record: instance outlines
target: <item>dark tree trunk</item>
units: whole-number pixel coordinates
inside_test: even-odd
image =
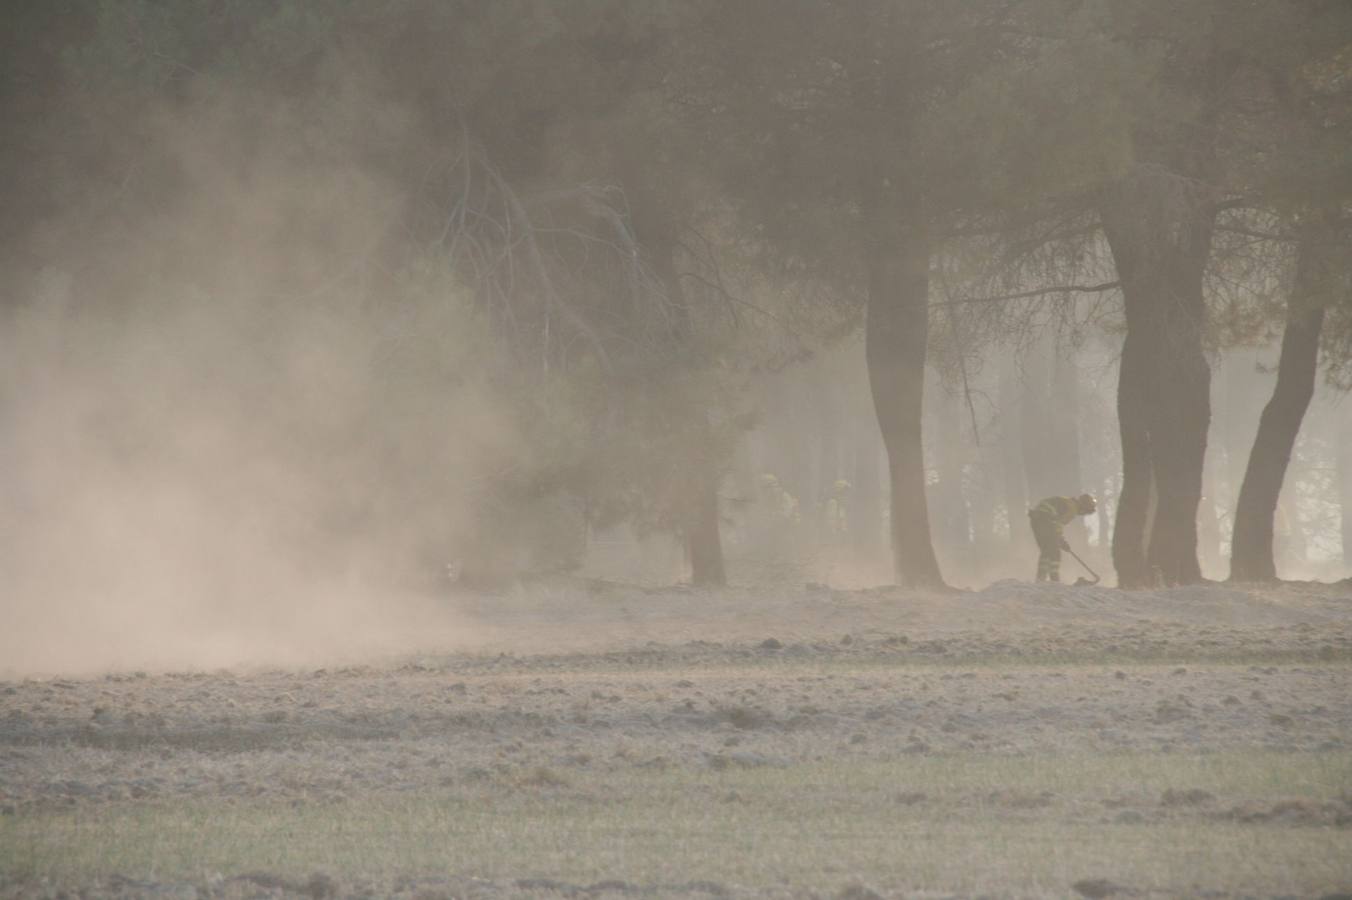
[[[691,580],[694,585],[721,586],[727,582],[721,536],[721,518],[719,504],[720,471],[707,411],[687,408],[678,412],[688,420],[682,423],[682,438],[686,443],[684,456],[688,467],[684,476],[684,503],[681,511],[681,531],[685,539],[687,555],[691,566]]]
[[[722,547],[718,493],[719,480],[717,460],[713,458],[713,442],[707,415],[699,413],[696,428],[699,435],[693,454],[690,476],[693,490],[684,528],[693,584],[707,586],[720,586],[726,584],[726,572]]]
[[[1289,302],[1274,391],[1262,414],[1238,498],[1233,535],[1230,580],[1235,581],[1272,581],[1277,579],[1274,551],[1274,519],[1295,441],[1314,392],[1320,336],[1324,318],[1324,306],[1312,299],[1314,281],[1311,257],[1304,243],[1298,252],[1295,288]]]
[[[1201,344],[1205,312],[1201,281],[1210,250],[1214,208],[1206,191],[1194,181],[1153,166],[1144,166],[1105,192],[1099,208],[1123,290],[1127,329],[1121,364],[1118,405],[1123,444],[1124,484],[1114,538],[1114,560],[1122,587],[1139,587],[1153,582],[1156,574],[1168,584],[1187,584],[1202,581],[1197,555],[1197,511],[1201,497],[1207,433],[1210,419],[1210,369]],[[1141,505],[1153,485],[1156,505],[1149,529]]]
[[[671,413],[678,425],[674,432],[684,466],[677,510],[680,532],[685,542],[693,584],[717,587],[726,583],[718,493],[721,474],[707,410],[696,406],[696,401],[679,400]],[[675,263],[676,240],[672,225],[662,217],[652,215],[648,204],[634,201],[634,222],[637,235],[647,250],[649,263],[672,305],[677,327],[674,339],[682,343],[690,340],[693,329]]]
[[[932,544],[928,511],[922,430],[924,383],[926,371],[930,237],[915,194],[900,199],[880,183],[867,199],[865,264],[867,272],[866,356],[871,392],[889,462],[892,559],[898,584],[937,587],[944,583]]]
[[[1165,409],[1156,409],[1152,431],[1152,448],[1157,452],[1154,460],[1156,497],[1156,508],[1148,546],[1148,557],[1152,567],[1168,585],[1200,583],[1202,579],[1198,551],[1197,511],[1202,497],[1205,450],[1210,417],[1209,366],[1198,338],[1194,354],[1180,352],[1169,360],[1178,364],[1165,367],[1168,379],[1165,383],[1178,385],[1176,394]]]
[[[1258,357],[1252,348],[1236,348],[1227,352],[1218,363],[1215,418],[1213,424],[1213,440],[1217,442],[1218,458],[1216,493],[1217,505],[1223,510],[1218,516],[1219,538],[1222,546],[1217,560],[1228,570],[1233,552],[1234,507],[1242,485],[1245,466],[1265,400],[1271,396],[1272,385],[1267,382],[1267,375],[1259,373]]]
[[[1113,529],[1112,558],[1122,588],[1138,588],[1150,585],[1153,581],[1146,553],[1153,478],[1149,433],[1145,410],[1151,388],[1148,369],[1149,362],[1138,348],[1145,338],[1129,334],[1126,339],[1120,363],[1117,403],[1121,441],[1123,477]]]

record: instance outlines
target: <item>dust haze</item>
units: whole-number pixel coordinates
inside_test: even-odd
[[[231,111],[247,100],[226,94],[123,124],[149,141],[138,152],[171,172],[182,186],[110,235],[90,235],[64,216],[43,224],[53,250],[19,302],[6,308],[3,339],[4,529],[5,627],[0,656],[8,673],[302,663],[472,641],[471,631],[429,594],[473,523],[474,492],[493,471],[524,462],[513,424],[476,367],[476,317],[451,275],[427,277],[415,288],[380,296],[369,287],[372,258],[404,213],[400,189],[361,169],[341,148],[324,162],[295,156],[291,128],[265,124],[243,147]],[[344,114],[367,122],[384,114],[371,99],[352,99]],[[92,239],[104,246],[63,246]]]

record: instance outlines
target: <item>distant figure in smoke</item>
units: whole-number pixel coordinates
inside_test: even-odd
[[[1060,567],[1061,551],[1071,549],[1064,537],[1064,526],[1077,516],[1090,515],[1096,511],[1096,501],[1092,495],[1083,494],[1075,498],[1057,496],[1045,498],[1029,511],[1030,522],[1040,553],[1037,569],[1036,581],[1060,582]]]

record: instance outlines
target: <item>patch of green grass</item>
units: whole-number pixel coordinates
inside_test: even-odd
[[[567,778],[512,777],[428,795],[381,795],[299,807],[273,801],[111,804],[13,816],[0,820],[0,874],[74,885],[114,873],[165,880],[188,880],[262,870],[299,878],[319,869],[342,879],[457,874],[499,879],[546,877],[581,883],[610,878],[655,885],[700,879],[751,887],[790,885],[829,892],[858,880],[882,890],[1064,894],[1075,880],[1097,877],[1165,895],[1203,890],[1315,894],[1352,884],[1352,829],[1321,824],[1241,824],[1216,814],[1230,804],[1295,799],[1319,805],[1352,790],[1352,753],[1290,754],[1247,752],[1205,755],[909,756],[869,763],[825,761],[788,767],[600,771],[569,770]],[[1160,805],[1169,789],[1214,794],[1210,807],[1177,809]],[[1143,811],[1144,821],[1121,825],[1105,803],[1124,800]]]

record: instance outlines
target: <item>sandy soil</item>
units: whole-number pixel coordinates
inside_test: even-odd
[[[1214,586],[1151,593],[1000,583],[980,592],[929,596],[897,591],[840,592],[813,585],[787,592],[655,590],[563,581],[500,597],[448,597],[448,610],[474,624],[475,650],[315,669],[106,674],[102,677],[22,679],[0,683],[0,815],[11,817],[104,804],[273,797],[301,804],[430,790],[497,779],[653,768],[778,767],[829,759],[965,752],[1019,755],[1085,752],[1208,752],[1245,749],[1324,753],[1352,749],[1352,597],[1342,589],[1309,585],[1262,592]],[[1271,809],[1239,797],[1104,796],[1100,806],[1067,814],[1145,823],[1194,816],[1352,828],[1352,784],[1329,802]],[[315,893],[303,884],[255,882],[244,893]],[[110,894],[154,893],[154,882],[125,881],[100,888]],[[0,881],[0,895],[40,891],[32,884]],[[1040,801],[1010,794],[1010,808]]]

